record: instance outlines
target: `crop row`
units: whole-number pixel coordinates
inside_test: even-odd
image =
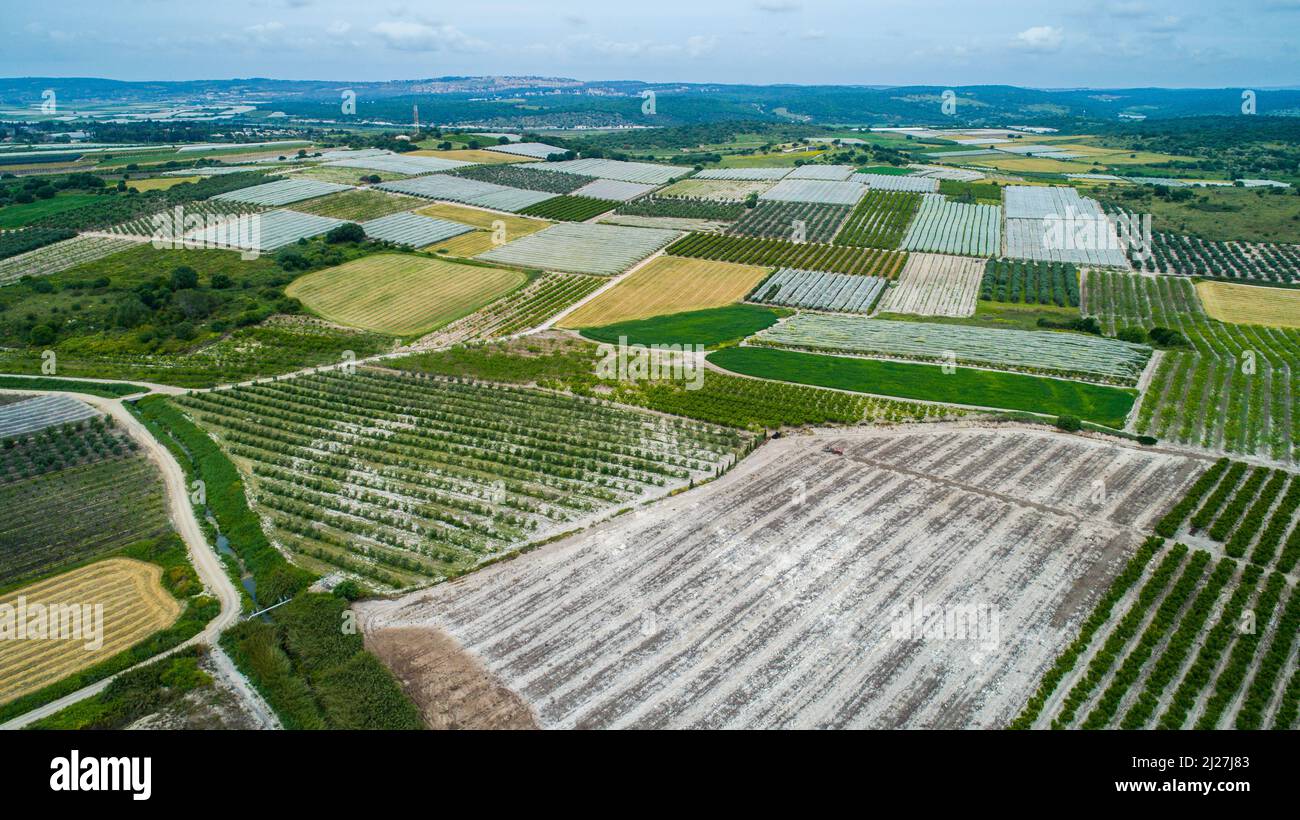
[[[748,209],[742,201],[726,201],[704,198],[652,196],[647,196],[620,205],[615,212],[620,215],[730,221],[740,219]]]
[[[1227,458],[1221,458],[1204,473],[1195,482],[1175,505],[1155,526],[1154,531],[1162,537],[1173,538],[1184,522],[1193,512],[1206,494],[1213,488],[1228,469],[1230,463]]]
[[[774,273],[756,287],[749,298],[755,302],[838,312],[869,313],[885,287],[885,280],[875,276],[860,276],[784,268]]]
[[[1258,499],[1252,504],[1237,524],[1235,529],[1225,544],[1225,551],[1228,555],[1239,558],[1245,556],[1248,548],[1267,521],[1269,512],[1288,480],[1288,474],[1280,470],[1274,470]]]
[[[560,195],[518,210],[519,214],[546,219],[574,222],[582,222],[613,209],[619,203],[610,200],[570,195]],[[568,176],[562,174],[553,176]]]
[[[572,274],[546,273],[539,276],[523,289],[504,296],[481,309],[435,332],[427,340],[430,346],[441,347],[468,342],[498,338],[538,326],[607,283],[605,278]]]
[[[1079,307],[1080,302],[1079,275],[1074,264],[1055,262],[1003,260],[989,260],[986,264],[982,282],[980,299],[988,301]]]
[[[921,194],[899,191],[882,191],[873,189],[868,191],[852,212],[835,238],[835,244],[862,247],[897,249],[920,206]]]
[[[850,274],[873,275],[888,279],[896,278],[906,259],[906,255],[888,251],[811,243],[798,243],[781,240],[693,233],[670,245],[666,252],[672,255],[773,267],[782,267]]]
[[[727,231],[730,235],[783,239],[799,242],[829,243],[850,211],[849,206],[801,202],[759,202],[754,208],[748,209]]]

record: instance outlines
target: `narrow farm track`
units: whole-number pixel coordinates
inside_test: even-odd
[[[213,548],[208,543],[189,503],[185,474],[170,452],[152,436],[139,420],[127,410],[121,401],[83,394],[64,392],[58,394],[71,396],[86,402],[109,415],[140,444],[162,474],[170,519],[187,546],[191,563],[210,594],[217,598],[221,606],[220,614],[211,621],[203,631],[181,645],[143,662],[149,663],[192,644],[203,643],[214,646],[221,632],[236,622],[241,613],[241,599]],[[101,692],[118,675],[113,675],[0,725],[0,729],[19,729],[53,714],[71,705]],[[240,691],[252,693],[245,685]]]

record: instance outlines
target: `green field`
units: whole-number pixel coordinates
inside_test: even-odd
[[[693,345],[697,344],[712,347],[747,337],[776,323],[785,312],[751,305],[733,305],[719,308],[685,312],[639,320],[634,320],[580,330],[583,336],[599,342],[617,343],[621,337],[626,337],[629,344]]]
[[[103,382],[53,378],[0,375],[0,389],[21,390],[58,391],[78,392],[93,395],[112,398],[148,392],[149,388],[142,385],[116,382]]]
[[[286,288],[286,295],[298,299],[325,319],[366,330],[397,335],[415,335],[434,329],[463,316],[525,284],[527,276],[521,272],[483,266],[462,264],[420,256],[399,254],[378,254],[304,276]]]
[[[363,222],[412,209],[421,205],[423,201],[413,197],[366,189],[339,192],[303,202],[293,204],[292,210],[355,222]]]
[[[1291,243],[1300,243],[1300,198],[1293,190],[1275,194],[1269,189],[1251,189],[1228,187],[1177,189],[1192,192],[1191,198],[1181,201],[1155,196],[1153,187],[1144,185],[1099,189],[1092,192],[1108,204],[1114,204],[1134,212],[1152,214],[1152,231],[1187,234],[1213,240]]]
[[[1132,390],[1017,374],[962,368],[946,375],[940,366],[831,356],[751,347],[735,347],[711,353],[708,360],[718,366],[748,376],[911,399],[1033,412],[1050,415],[1072,415],[1110,427],[1121,428],[1138,394]]]
[[[78,208],[96,202],[104,197],[91,194],[77,193],[63,193],[49,199],[39,199],[32,203],[10,205],[0,208],[0,228],[7,229],[27,226],[49,216]]]

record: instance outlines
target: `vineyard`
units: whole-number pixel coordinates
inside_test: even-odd
[[[451,172],[452,175],[503,186],[560,194],[569,194],[591,182],[593,178],[569,174],[554,174],[536,170],[528,165],[512,164],[477,165],[461,168]]]
[[[1150,272],[1251,281],[1270,281],[1280,283],[1293,283],[1300,279],[1300,245],[1211,240],[1200,237],[1153,231],[1149,247],[1133,247],[1128,254],[1133,268]],[[1135,214],[1117,210],[1111,213],[1116,219],[1133,219]]]
[[[284,209],[278,209],[255,215],[248,230],[231,230],[222,225],[213,225],[192,235],[206,248],[230,247],[267,251],[276,250],[304,239],[323,234],[345,223],[341,220]]]
[[[134,237],[149,239],[161,234],[163,238],[172,238],[181,232],[177,227],[177,211],[173,208],[158,213],[141,216],[103,228],[102,232],[125,237]],[[182,228],[186,219],[202,218],[201,224],[207,225],[224,217],[235,217],[246,214],[258,213],[264,210],[263,206],[240,202],[220,200],[204,200],[183,204],[180,211]]]
[[[619,202],[631,201],[655,190],[656,186],[610,179],[596,179],[573,192],[575,196]]]
[[[668,247],[667,254],[770,267],[783,267],[851,274],[870,275],[891,279],[899,274],[907,255],[889,251],[810,243],[798,243],[782,240],[694,233],[682,238]]]
[[[749,296],[749,301],[760,303],[844,313],[870,313],[886,284],[886,280],[878,277],[843,274],[782,268],[763,281]]]
[[[39,432],[7,438],[0,452],[0,504],[6,512],[0,522],[0,586],[106,554],[128,544],[168,531],[161,478],[151,461],[139,453],[134,441],[100,419],[45,429]]]
[[[847,206],[786,202],[761,202],[755,207],[744,211],[742,215],[727,231],[730,235],[783,239],[799,242],[829,243],[850,211]]]
[[[1084,282],[1084,313],[1096,317],[1109,334],[1124,328],[1169,328],[1187,340],[1187,345],[1165,351],[1135,419],[1136,431],[1208,450],[1257,455],[1283,462],[1300,460],[1300,414],[1293,405],[1300,392],[1300,330],[1221,323],[1206,316],[1191,282],[1182,278],[1137,276],[1118,272],[1089,271]]]
[[[648,196],[619,206],[615,213],[622,215],[729,221],[739,219],[746,211],[744,204],[737,201],[723,201],[714,199],[656,196]]]
[[[1290,728],[1295,724],[1294,697],[1289,711],[1286,702],[1297,678],[1282,675],[1300,630],[1300,594],[1288,585],[1283,575],[1256,564],[1242,565],[1232,557],[1215,558],[1208,552],[1152,537],[1132,557],[1084,624],[1079,636],[1046,672],[1040,687],[1013,725],[1019,727],[1159,729]],[[1243,616],[1250,612],[1252,628],[1242,630]]]
[[[987,257],[997,255],[1001,248],[1001,208],[997,206],[957,203],[940,194],[924,194],[919,209],[902,242],[902,249],[940,253],[970,255]]]
[[[970,326],[812,314],[799,314],[753,337],[752,344],[941,362],[955,360],[957,365],[973,365],[1054,375],[1125,385],[1135,384],[1151,355],[1149,347],[1082,334],[995,329]]]
[[[76,236],[76,232],[69,229],[43,228],[23,228],[25,229],[0,231],[0,259],[4,259],[34,250]]]
[[[965,317],[974,315],[982,275],[982,266],[978,260],[962,257],[915,253],[910,255],[896,285],[889,290],[881,305],[881,311],[926,316]]]
[[[476,312],[424,337],[415,344],[416,348],[441,347],[503,337],[537,327],[606,284],[608,280],[601,277],[554,273],[545,273],[533,279],[529,285],[496,301]]]
[[[721,460],[746,446],[743,437],[720,428],[615,408],[602,402],[532,390],[363,371],[352,374],[329,374],[187,397],[180,402],[203,425],[213,430],[250,479],[254,498],[275,539],[309,567],[342,571],[383,587],[402,587],[463,572],[489,557],[577,525],[626,504],[663,493],[713,472]]]
[[[1066,263],[1034,262],[1001,259],[988,261],[985,265],[979,295],[980,300],[1013,303],[1053,305],[1060,307],[1078,307],[1080,303],[1080,280],[1078,271],[1074,265]]]
[[[519,214],[557,221],[582,222],[613,209],[619,203],[608,199],[600,199],[577,195],[559,195],[519,210]]]
[[[85,263],[97,260],[138,245],[135,240],[90,236],[78,236],[0,260],[0,286],[11,284],[24,276],[42,276],[61,272]]]
[[[834,240],[835,244],[862,247],[897,249],[920,205],[921,198],[918,194],[903,192],[890,192],[869,190],[852,212]]]
[[[767,275],[767,269],[761,267],[660,255],[610,289],[565,317],[559,324],[568,328],[595,327],[628,320],[724,306],[739,301]]]

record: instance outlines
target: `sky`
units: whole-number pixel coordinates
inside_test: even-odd
[[[127,80],[218,79],[241,77],[369,81],[457,75],[524,74],[608,81],[920,85],[1008,84],[1037,87],[1300,87],[1300,0],[1177,0],[1019,0],[1015,3],[919,0],[651,0],[587,0],[412,2],[393,0],[226,0],[205,3],[170,0],[62,0],[46,3],[0,0],[5,32],[0,58],[0,76],[92,76]]]

